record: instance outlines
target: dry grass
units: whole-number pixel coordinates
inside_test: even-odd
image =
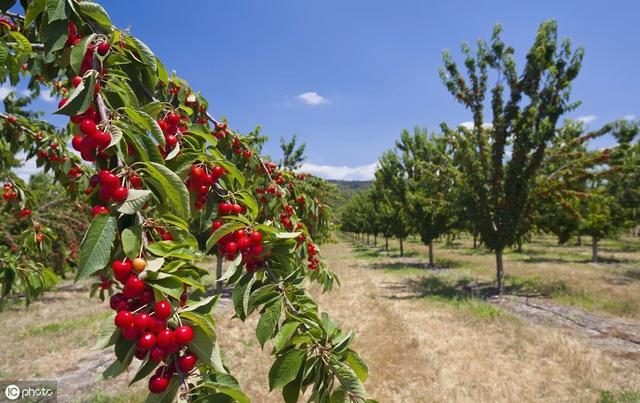
[[[312,290],[322,309],[341,321],[343,327],[356,329],[356,346],[370,366],[370,378],[366,385],[371,396],[382,402],[470,402],[554,401],[591,402],[601,397],[607,402],[637,399],[640,392],[640,357],[632,355],[621,357],[613,356],[562,330],[535,325],[519,319],[479,300],[459,300],[446,297],[446,291],[436,298],[423,298],[414,288],[425,284],[424,270],[399,269],[380,257],[356,259],[353,251],[344,243],[323,246],[323,253],[329,264],[341,277],[343,286],[328,295]],[[91,348],[95,340],[99,320],[108,311],[107,307],[88,299],[88,290],[54,292],[28,308],[14,307],[0,314],[0,341],[4,347],[0,357],[0,378],[45,379],[61,377],[73,370],[77,363],[97,358]],[[246,323],[231,318],[233,310],[228,305],[217,312],[219,338],[227,363],[254,402],[279,402],[281,398],[278,392],[268,393],[267,374],[271,362],[268,351],[261,351],[255,339],[255,316]],[[626,289],[621,295],[631,294],[638,282],[613,286],[599,284],[632,268],[626,262],[594,266],[572,261],[564,265],[516,260],[510,253],[507,263],[507,273],[522,277],[539,275],[537,267],[554,280],[570,281],[572,271],[578,271],[577,281],[594,295],[612,286]],[[93,383],[71,397],[76,401],[117,402],[140,401],[144,398],[144,383],[134,385],[131,397],[125,396],[126,378],[105,382],[96,379]],[[464,248],[444,249],[438,244],[437,256],[459,265],[452,273],[491,278],[492,272],[492,255],[466,253]],[[420,256],[425,248],[410,243],[407,248]]]

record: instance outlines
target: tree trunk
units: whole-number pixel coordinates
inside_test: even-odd
[[[385,235],[384,237],[385,239],[385,251],[388,251],[388,236]]]
[[[522,253],[523,242],[520,240],[518,240],[517,243],[517,251],[518,253]]]
[[[504,279],[503,256],[503,249],[496,249],[495,253],[496,257],[496,267],[498,286],[498,291],[499,295],[504,295]]]
[[[597,263],[598,259],[598,240],[596,237],[592,237],[592,261],[593,263]]]
[[[217,255],[216,270],[216,280],[220,279],[222,276],[222,269],[223,259],[221,255]],[[216,281],[216,293],[221,295],[222,291],[222,282],[220,281]]]
[[[473,249],[476,249],[477,247],[477,235],[474,231],[473,238]]]
[[[429,267],[431,268],[435,267],[434,263],[433,252],[433,240],[432,240],[428,242],[429,254]]]
[[[582,244],[581,238],[581,234],[578,234],[577,237],[577,246],[581,246]]]
[[[400,254],[401,258],[403,255],[403,238],[399,238]]]
[[[367,233],[367,240],[366,241],[368,245],[370,241],[370,235],[371,234]]]
[[[374,247],[377,247],[377,234],[374,234]]]

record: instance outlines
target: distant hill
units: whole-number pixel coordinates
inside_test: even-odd
[[[338,211],[356,192],[367,189],[372,186],[373,182],[372,180],[366,181],[359,181],[337,180],[326,180],[330,183],[338,187],[339,193],[339,197],[335,199],[334,204],[335,210]]]

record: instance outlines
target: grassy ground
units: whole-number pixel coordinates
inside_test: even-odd
[[[366,385],[371,395],[381,402],[510,402],[515,401],[640,402],[640,357],[632,354],[617,356],[599,349],[566,331],[529,323],[478,298],[472,298],[460,291],[466,283],[488,283],[493,277],[492,255],[471,248],[468,240],[464,239],[448,247],[436,244],[436,255],[439,263],[453,268],[434,277],[417,264],[424,256],[426,249],[417,243],[406,243],[410,259],[387,257],[375,249],[353,245],[342,240],[322,248],[323,255],[341,278],[342,287],[327,295],[313,289],[321,307],[357,333],[356,346],[370,366],[370,378]],[[28,308],[14,304],[0,314],[0,344],[5,347],[0,353],[0,379],[56,379],[67,375],[86,363],[104,358],[92,350],[101,320],[107,316],[108,307],[88,298],[86,286],[50,293]],[[506,257],[506,268],[512,289],[521,292],[547,292],[559,301],[576,303],[594,310],[624,317],[637,318],[640,278],[637,274],[640,251],[634,242],[603,245],[603,256],[610,260],[605,264],[594,265],[583,262],[589,258],[587,248],[555,247],[551,241],[543,239],[525,247],[525,254],[508,253]],[[220,341],[228,365],[254,402],[279,402],[281,398],[278,392],[268,393],[269,345],[263,353],[255,339],[256,318],[250,318],[246,324],[232,318],[232,310],[223,304],[216,314]],[[136,402],[145,399],[144,382],[127,389],[127,376],[106,382],[99,379],[97,373],[87,373],[89,384],[65,401],[86,402]],[[629,307],[623,309],[602,300],[614,301]]]
[[[602,241],[600,247],[601,263],[590,263],[591,251],[590,246],[558,245],[552,237],[539,237],[524,246],[522,253],[511,250],[505,252],[506,287],[509,293],[549,296],[562,303],[577,306],[590,311],[628,318],[640,319],[640,240],[628,238]],[[455,268],[451,281],[484,286],[493,285],[495,274],[495,259],[492,253],[482,248],[474,249],[470,238],[463,237],[448,245],[443,242],[436,242],[434,248],[437,266]],[[381,249],[359,244],[355,250],[357,258],[377,259],[388,254]],[[411,238],[405,245],[405,256],[426,259],[427,248]],[[391,262],[380,268],[398,273],[420,273],[421,268],[416,269],[401,262]],[[390,240],[390,255],[398,255],[398,241]]]

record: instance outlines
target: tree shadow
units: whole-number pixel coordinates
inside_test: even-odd
[[[369,267],[376,270],[394,270],[415,269],[419,269],[427,271],[433,271],[448,270],[462,267],[462,263],[458,261],[442,258],[444,259],[436,259],[436,262],[434,266],[430,266],[428,263],[420,261],[421,262],[383,262],[373,263],[368,266]]]

